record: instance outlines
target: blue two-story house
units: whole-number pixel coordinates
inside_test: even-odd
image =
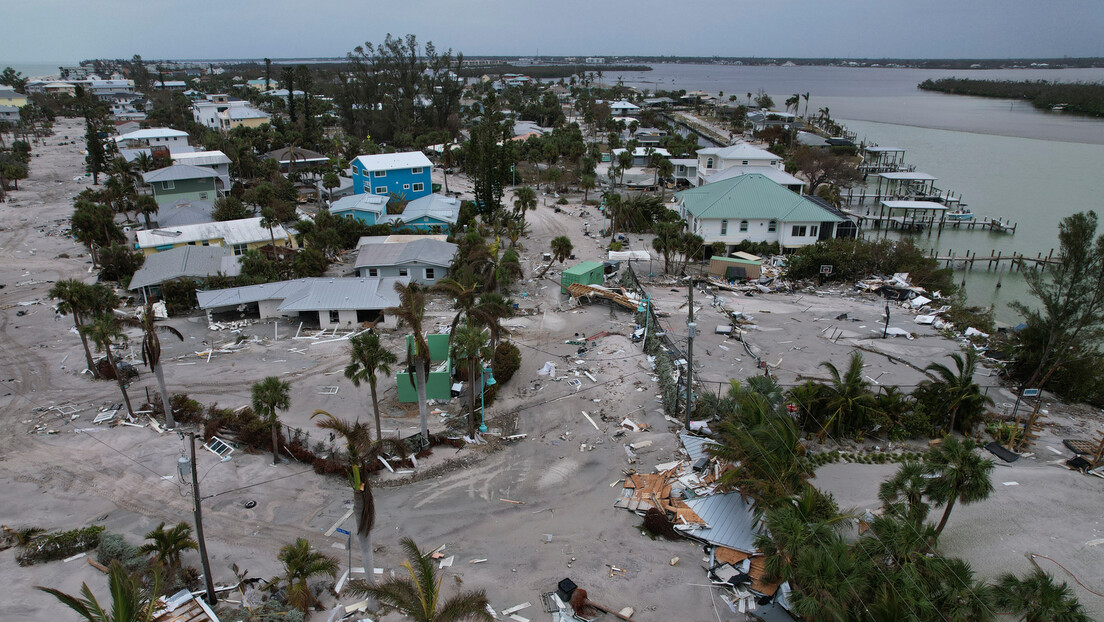
[[[432,193],[431,173],[432,162],[422,152],[409,152],[358,156],[352,161],[354,193],[359,194],[373,194],[393,197],[403,201],[410,201]]]

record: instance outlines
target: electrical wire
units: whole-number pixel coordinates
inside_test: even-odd
[[[1056,560],[1047,556],[1039,554],[1029,553],[1028,555],[1029,559],[1034,566],[1041,571],[1042,570],[1038,563],[1034,559],[1039,558],[1049,560],[1060,568],[1067,574],[1081,587],[1093,595],[1100,597],[1104,597],[1104,594],[1096,591],[1090,588],[1080,581],[1076,575]]]
[[[265,484],[305,474],[314,472],[313,468],[298,472],[258,482],[244,486],[223,491],[201,497],[201,500],[204,500],[235,492],[251,488]]]

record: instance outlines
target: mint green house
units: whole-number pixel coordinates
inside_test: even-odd
[[[143,173],[143,180],[151,189],[158,205],[170,205],[180,200],[195,201],[214,201],[217,197],[216,181],[219,175],[213,169],[185,164],[176,164],[159,169]]]
[[[427,379],[426,390],[426,399],[451,400],[451,361],[449,357],[450,334],[430,334],[425,337],[430,349],[431,363],[430,372]],[[418,400],[413,375],[404,369],[395,374],[397,383],[398,399],[400,403],[414,403]],[[407,336],[407,347],[412,349],[414,345],[412,336]],[[397,353],[401,361],[405,359],[404,353]]]

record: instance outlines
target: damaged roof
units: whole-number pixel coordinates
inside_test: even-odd
[[[684,434],[680,434],[679,438],[688,454],[690,460],[692,464],[697,462],[701,459],[711,457],[706,451],[706,447],[710,445],[716,445],[716,442],[706,438]]]
[[[719,493],[708,496],[688,499],[684,503],[707,524],[703,527],[692,525],[681,530],[687,535],[713,544],[751,553],[757,552],[755,543],[758,518],[751,502],[744,499],[738,491]]]

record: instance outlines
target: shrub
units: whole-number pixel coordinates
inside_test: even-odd
[[[105,527],[101,526],[90,526],[84,528],[38,536],[27,542],[24,549],[16,558],[20,566],[28,566],[36,563],[52,561],[66,558],[78,553],[90,550],[97,547]]]
[[[196,293],[198,286],[195,280],[186,278],[179,278],[162,283],[162,294],[168,314],[172,316],[186,313],[194,309],[199,305]]]
[[[114,244],[109,247],[101,249],[99,253],[100,265],[99,279],[107,281],[116,281],[125,286],[133,275],[142,265],[145,259],[142,254],[132,251],[128,247],[118,244]]]
[[[913,284],[933,290],[940,290],[945,296],[956,292],[952,270],[940,267],[936,260],[925,255],[911,240],[865,239],[836,238],[800,248],[790,256],[786,268],[787,276],[794,279],[824,278],[830,281],[852,281],[876,274],[884,275],[899,272],[909,272]],[[819,271],[821,265],[833,265],[832,275],[821,277]]]
[[[521,357],[519,348],[515,345],[506,341],[499,343],[495,349],[492,366],[496,381],[503,383],[509,381],[521,365]]]
[[[97,562],[107,567],[114,561],[119,561],[129,572],[135,572],[145,567],[148,563],[147,557],[139,552],[139,548],[126,541],[123,535],[115,533],[105,533],[101,536],[97,552]]]

